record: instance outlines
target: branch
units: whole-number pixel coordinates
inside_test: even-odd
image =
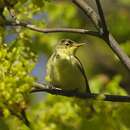
[[[101,5],[100,0],[96,0],[96,3],[98,11],[100,17],[102,29],[103,29],[103,33],[106,35],[108,35],[108,31],[107,26],[105,19],[103,10]]]
[[[101,95],[97,94],[83,93],[79,93],[75,91],[68,91],[62,90],[58,88],[52,88],[52,86],[50,87],[46,84],[34,83],[34,84],[33,88],[34,87],[31,92],[31,93],[40,92],[47,92],[54,95],[60,95],[70,97],[76,97],[82,99],[89,99],[100,100],[97,98]],[[130,102],[130,96],[126,96],[112,95],[104,95],[102,100],[106,101],[119,102]]]
[[[110,33],[107,33],[107,34],[108,35],[100,34],[102,39],[107,43],[112,50],[117,56],[123,64],[128,70],[129,72],[130,70],[130,59],[120,47],[119,44]],[[79,8],[81,8],[83,12],[85,12],[86,15],[89,16],[90,19],[98,29],[99,32],[101,27],[101,26],[100,22],[101,23],[99,18],[98,17],[98,16],[94,10],[83,0],[72,0],[74,4],[75,3]],[[105,21],[102,19],[104,19],[103,16],[101,16],[103,12],[100,10],[102,10],[99,2],[97,5],[100,17],[103,17],[101,18],[102,20],[103,25]],[[99,33],[101,33],[100,31]]]
[[[44,29],[37,27],[34,25],[29,24],[21,22],[16,22],[18,23],[14,22],[7,21],[6,24],[6,26],[19,26],[24,27],[37,32],[46,33],[56,33],[65,32],[74,33],[85,34],[93,36],[100,37],[100,34],[97,32],[89,30],[74,28],[44,28]]]
[[[19,113],[18,115],[14,110],[10,109],[9,108],[10,113],[15,116],[24,123],[27,127],[31,129],[30,123],[26,115],[25,110],[21,111],[20,115]]]
[[[119,44],[112,35],[113,34],[109,34],[109,37],[107,41],[106,39],[106,41],[110,47],[113,51],[114,53],[115,51],[115,53],[118,57],[127,70],[130,71],[130,59],[124,52],[120,47]]]
[[[94,25],[99,31],[101,27],[101,25],[100,20],[95,11],[83,0],[72,0],[72,2],[78,6],[90,19]]]
[[[8,2],[10,1],[4,0],[4,2],[10,14],[10,15],[15,22],[17,22],[17,20],[15,12],[12,5]]]
[[[128,66],[125,68],[130,68],[130,58],[122,51],[120,47],[118,47],[118,43],[111,34],[109,34],[106,23],[102,7],[101,6],[100,0],[95,0],[96,2],[96,6],[97,4],[98,11],[101,21],[103,31],[103,35],[104,39],[115,53],[117,54],[119,58],[125,66]]]
[[[25,124],[28,128],[31,128],[31,125],[27,117],[25,110],[22,110],[21,113],[22,119]]]

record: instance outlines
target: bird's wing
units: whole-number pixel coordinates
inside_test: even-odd
[[[87,77],[86,77],[84,69],[82,64],[78,58],[79,57],[73,56],[72,56],[75,63],[82,74],[85,80],[86,86],[86,91],[87,93],[91,93],[88,82]]]

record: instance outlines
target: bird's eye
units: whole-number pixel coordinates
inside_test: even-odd
[[[71,46],[73,43],[73,41],[69,40],[64,44],[67,46]]]
[[[70,44],[74,43],[72,41],[68,41],[69,45]]]
[[[71,44],[68,42],[66,42],[65,45],[68,46]]]

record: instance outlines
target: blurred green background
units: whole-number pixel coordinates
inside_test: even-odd
[[[55,96],[45,93],[41,93],[29,94],[33,81],[37,81],[43,83],[46,72],[46,64],[48,59],[59,40],[67,38],[80,42],[84,42],[89,43],[82,47],[78,50],[77,55],[80,58],[83,65],[91,87],[92,92],[101,93],[125,95],[130,94],[130,75],[129,73],[117,57],[103,40],[95,37],[85,35],[68,33],[56,33],[46,34],[32,31],[26,28],[18,27],[8,27],[4,25],[5,23],[4,16],[9,20],[11,20],[10,15],[2,0],[0,0],[0,24],[4,26],[0,26],[0,45],[1,43],[0,56],[1,61],[0,70],[0,89],[1,93],[0,100],[0,130],[28,130],[25,124],[11,113],[10,109],[17,113],[19,116],[21,109],[26,109],[27,116],[31,124],[31,128],[35,130],[88,130],[86,129],[93,130],[130,130],[130,116],[129,118],[130,107],[130,103],[117,103],[98,101],[89,101],[59,96]],[[89,19],[85,16],[83,12],[74,5],[71,1],[67,0],[10,0],[9,2],[16,12],[16,16],[19,20],[33,24],[41,28],[71,27],[76,28],[81,28],[95,30]],[[114,36],[119,43],[121,48],[130,56],[130,0],[101,0],[109,30]],[[96,12],[97,10],[94,0],[85,0],[93,7]],[[91,111],[89,102],[95,107],[95,111]]]

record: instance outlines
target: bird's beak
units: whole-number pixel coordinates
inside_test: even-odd
[[[74,46],[79,47],[86,44],[87,43],[79,43]]]

